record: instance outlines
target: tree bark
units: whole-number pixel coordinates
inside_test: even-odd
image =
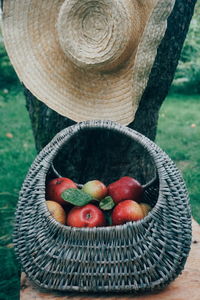
[[[148,154],[139,146],[130,142],[126,137],[111,135],[101,132],[90,132],[79,136],[62,151],[55,162],[56,168],[62,176],[66,176],[72,178],[78,182],[82,183],[90,179],[98,178],[108,183],[123,175],[129,175],[135,177],[143,183],[148,181],[153,175],[153,165]],[[193,12],[196,0],[177,0],[172,13],[168,20],[168,26],[163,40],[158,49],[157,54],[150,76],[148,83],[142,98],[134,120],[129,127],[140,132],[152,140],[155,140],[159,110],[168,93],[177,66],[181,51],[188,29]],[[64,128],[74,124],[75,122],[60,115],[38,100],[25,88],[26,105],[30,116],[37,151],[40,151],[53,137],[58,132]]]

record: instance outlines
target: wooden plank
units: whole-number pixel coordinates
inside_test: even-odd
[[[63,293],[58,293],[48,292],[40,290],[32,285],[28,280],[25,274],[22,274],[21,279],[21,283],[20,300],[40,300],[44,299],[49,300],[93,300],[97,299],[112,300],[120,299],[118,300],[127,300],[133,298],[136,300],[186,300],[200,300],[200,227],[198,223],[193,220],[192,227],[193,225],[193,238],[192,247],[184,270],[182,274],[173,282],[165,289],[158,293],[154,293],[137,296],[119,294],[121,295],[114,294],[110,295],[97,294]]]

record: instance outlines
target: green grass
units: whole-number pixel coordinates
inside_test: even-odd
[[[190,196],[192,209],[192,213],[195,219],[200,223],[200,149],[199,151],[200,143],[200,120],[199,116],[200,106],[200,96],[194,95],[187,96],[181,95],[170,95],[166,100],[160,111],[160,116],[156,141],[165,152],[174,160],[181,171],[185,180]]]
[[[1,118],[0,141],[0,164],[1,168],[0,177],[0,254],[0,264],[1,268],[0,281],[0,300],[17,300],[19,291],[19,273],[17,264],[14,255],[12,240],[13,217],[18,197],[18,193],[24,177],[35,155],[33,139],[29,118],[25,106],[25,102],[22,93],[17,88],[8,92],[5,90],[0,91],[0,112]]]
[[[0,90],[0,112],[1,118],[0,141],[0,163],[1,167],[0,178],[0,226],[1,230],[0,239],[0,263],[2,271],[0,277],[0,300],[17,300],[19,297],[19,269],[14,255],[11,235],[12,233],[14,213],[18,196],[18,192],[29,167],[36,154],[34,147],[33,137],[28,114],[25,107],[25,103],[23,95],[19,88],[16,88],[7,92],[6,90]],[[200,163],[199,148],[200,126],[199,114],[200,108],[200,96],[189,96],[171,95],[165,102],[161,110],[158,129],[157,142],[169,155],[177,164],[181,169],[190,193],[193,214],[197,221],[200,222]]]

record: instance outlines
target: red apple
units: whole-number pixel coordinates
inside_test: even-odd
[[[124,200],[133,200],[137,202],[140,202],[142,199],[143,192],[143,188],[141,184],[135,179],[131,177],[127,176],[125,176],[116,181],[112,183],[107,187],[108,191],[108,195],[110,195],[116,204]]]
[[[96,227],[105,226],[106,220],[105,222],[105,217],[103,213],[99,208],[92,204],[87,204],[87,205],[80,207],[77,206],[72,208],[69,213],[67,219],[67,225],[75,227]]]
[[[63,206],[67,206],[67,202],[63,199],[62,199],[61,195],[64,190],[71,188],[77,188],[77,186],[71,179],[63,177],[59,178],[56,178],[50,181],[47,185],[47,199],[55,201]]]
[[[112,225],[118,225],[123,224],[130,221],[136,221],[142,219],[144,216],[144,214],[142,209],[138,203],[132,200],[125,200],[117,204],[113,210],[112,215]]]
[[[101,181],[97,180],[91,180],[93,181],[89,181],[83,185],[82,189],[83,191],[91,196],[95,199],[101,200],[102,199],[107,195],[107,189],[106,187]]]

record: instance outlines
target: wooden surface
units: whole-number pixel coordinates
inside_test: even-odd
[[[200,300],[200,227],[197,222],[193,220],[193,238],[191,251],[184,269],[183,273],[172,283],[165,289],[158,293],[147,294],[138,296],[126,295],[118,294],[109,295],[70,293],[66,294],[60,293],[48,293],[44,291],[36,289],[28,280],[24,273],[21,277],[21,283],[20,300],[40,300],[44,299],[49,300],[93,300],[97,299],[116,300],[116,299],[123,300],[129,299],[140,300]]]

